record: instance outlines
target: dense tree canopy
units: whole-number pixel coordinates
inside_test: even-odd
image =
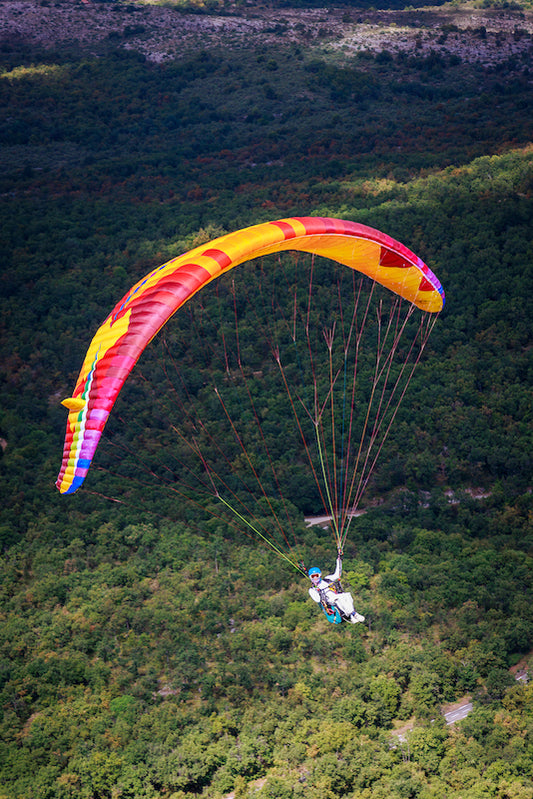
[[[0,798],[189,799],[194,796],[301,797],[313,790],[330,799],[532,797],[533,728],[531,684],[514,679],[533,649],[531,487],[532,166],[530,65],[517,57],[484,66],[434,54],[407,57],[386,52],[339,58],[283,44],[275,48],[205,51],[159,65],[108,43],[94,55],[72,49],[31,53],[20,42],[2,40],[0,52],[0,161],[2,333],[0,347],[0,615]],[[235,332],[231,316],[238,308],[241,355],[258,374],[253,397],[265,421],[283,438],[274,456],[289,485],[289,517],[304,561],[333,568],[335,553],[329,530],[304,525],[304,514],[321,511],[271,379],[271,352],[251,347],[258,333],[260,267],[246,296],[215,285],[190,312],[174,319],[131,378],[85,491],[66,499],[52,488],[60,463],[65,414],[58,402],[70,392],[92,333],[121,295],[151,268],[193,246],[244,225],[294,214],[346,217],[384,230],[420,254],[442,280],[448,298],[364,497],[365,513],[353,521],[345,552],[344,579],[367,623],[331,626],[308,598],[305,581],[217,507],[215,502],[186,503],[160,479],[150,483],[144,466],[172,473],[171,489],[179,483],[182,448],[171,427],[184,425],[168,375],[178,361],[197,413],[208,416],[216,406],[207,385],[226,376],[225,344]],[[447,727],[441,712],[467,695],[475,709],[463,722]],[[316,281],[317,318],[328,304],[328,286]],[[268,527],[271,509],[261,501],[254,510]],[[257,436],[248,410],[241,423]]]

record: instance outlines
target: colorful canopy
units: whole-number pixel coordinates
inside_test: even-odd
[[[331,218],[308,217],[286,219],[264,223],[228,234],[188,252],[164,264],[137,283],[116,306],[97,331],[89,347],[72,395],[61,403],[69,409],[62,465],[56,483],[60,493],[74,493],[84,481],[109,414],[121,388],[145,347],[174,313],[199,290],[213,279],[244,261],[280,251],[298,250],[330,258],[366,275],[425,311],[438,313],[444,305],[444,292],[438,280],[428,267],[406,247],[381,232],[360,224]]]

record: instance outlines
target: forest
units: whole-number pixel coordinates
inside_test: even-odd
[[[0,799],[294,799],[314,793],[326,799],[533,799],[533,516],[532,477],[533,165],[532,14],[530,3],[442,3],[428,10],[433,24],[418,30],[419,50],[341,49],[330,31],[307,45],[291,40],[279,16],[300,2],[271,4],[273,39],[230,46],[222,36],[159,61],[146,57],[149,4],[116,2],[91,5],[94,14],[110,10],[127,26],[89,42],[72,32],[49,41],[0,30],[0,297]],[[294,558],[333,572],[337,550],[330,525],[308,521],[326,514],[282,399],[264,329],[286,329],[296,303],[295,271],[313,270],[313,288],[302,286],[304,316],[315,329],[347,317],[350,298],[337,271],[319,260],[265,256],[212,283],[171,319],[142,355],[115,405],[85,483],[73,496],[60,495],[54,484],[60,467],[67,412],[59,402],[71,393],[91,338],[104,318],[133,284],[165,261],[233,230],[293,215],[347,219],[384,231],[417,253],[442,282],[447,297],[367,483],[344,546],[344,583],[365,623],[332,625],[307,595],[309,581],[252,529],[273,530],[281,502],[269,477],[256,422],[260,416],[281,485]],[[233,492],[246,464],[216,396],[247,438],[264,490],[241,520],[185,477],[198,440],[206,449],[200,465],[213,461]],[[229,4],[166,3],[178,30],[184,10],[226,19],[236,12]],[[399,3],[339,5],[347,25],[358,27],[357,14],[403,13]],[[463,57],[447,45],[463,41],[493,48],[490,62]],[[468,701],[473,705],[465,719],[448,725],[445,712]],[[446,12],[472,15],[466,28],[437,19]],[[313,364],[320,381],[327,370],[327,346]],[[87,13],[83,3],[61,1],[56,8]],[[493,29],[474,21],[490,8]],[[296,355],[285,370],[299,381]]]

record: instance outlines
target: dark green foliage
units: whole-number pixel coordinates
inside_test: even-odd
[[[108,41],[97,57],[20,51],[16,43],[3,43],[0,82],[1,151],[0,540],[0,703],[0,797],[49,799],[167,799],[222,796],[364,798],[510,796],[531,799],[532,685],[516,682],[509,668],[522,664],[533,647],[532,578],[531,414],[532,223],[531,86],[525,63],[510,62],[487,68],[429,52],[416,58],[386,52],[339,61],[310,59],[284,42],[281,22],[278,49],[199,52],[181,61],[156,66]],[[302,514],[322,509],[275,382],[270,346],[253,347],[270,308],[260,296],[261,269],[240,270],[248,289],[233,296],[231,281],[212,287],[191,310],[174,319],[134,373],[116,407],[84,492],[61,498],[53,487],[60,461],[65,415],[58,401],[70,393],[90,337],[107,312],[134,281],[167,258],[229,230],[271,218],[315,213],[351,218],[385,230],[420,254],[440,276],[449,297],[364,497],[369,511],[353,521],[346,548],[344,580],[367,619],[365,626],[330,626],[307,597],[305,581],[224,513],[212,497],[183,486],[187,448],[169,425],[209,442],[184,412],[193,407],[205,419],[222,414],[211,386],[225,385],[227,406],[244,427],[268,496],[255,502],[254,515],[269,531],[282,507],[262,456],[254,412],[243,404],[232,313],[238,309],[240,354],[252,378],[248,384],[288,496],[287,519],[306,562],[333,568],[334,549],[329,531],[303,526]],[[312,323],[319,331],[330,308],[331,278],[317,268]],[[443,724],[441,708],[467,694],[474,698],[474,713],[454,728]],[[243,454],[219,424],[223,453],[243,472]],[[287,376],[298,386],[302,368],[297,351],[286,363]],[[178,370],[189,387],[184,407],[176,404]],[[288,257],[276,268],[290,277],[296,264]],[[128,39],[141,34],[136,21],[123,32]],[[392,730],[413,724],[403,740]],[[279,284],[277,306],[288,316]]]

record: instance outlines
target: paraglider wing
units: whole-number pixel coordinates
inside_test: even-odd
[[[428,267],[411,251],[385,234],[361,224],[330,218],[309,217],[286,219],[264,223],[228,234],[190,251],[160,266],[132,287],[101,325],[91,342],[71,397],[62,402],[69,409],[62,465],[56,483],[60,493],[74,493],[84,481],[109,414],[121,388],[145,347],[174,313],[201,288],[224,272],[245,261],[268,254],[289,250],[298,250],[327,257],[363,273],[425,311],[440,312],[444,303],[444,293],[439,282]]]

